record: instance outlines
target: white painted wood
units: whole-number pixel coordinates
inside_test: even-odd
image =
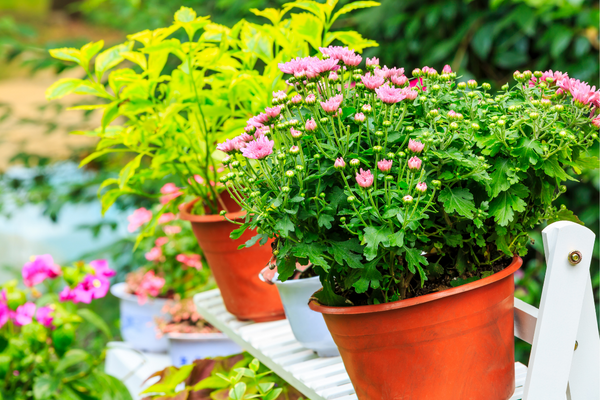
[[[530,361],[523,396],[523,400],[565,400],[573,358],[575,342],[578,334],[586,285],[590,279],[589,271],[594,241],[594,233],[583,226],[567,221],[560,221],[552,224],[542,231],[546,256],[547,268],[533,341]],[[569,253],[576,250],[580,251],[584,257],[578,265],[571,265],[568,260]],[[598,387],[582,397],[572,400],[599,400]],[[589,388],[591,382],[587,382],[584,387]],[[599,362],[597,355],[595,362]],[[581,385],[579,379],[576,384]]]
[[[515,298],[514,301],[514,319],[515,327],[514,325],[515,336],[532,345],[538,314],[538,309],[535,307],[519,299]]]

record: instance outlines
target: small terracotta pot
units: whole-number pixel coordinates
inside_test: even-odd
[[[232,240],[228,235],[237,227],[219,215],[193,215],[189,212],[198,199],[185,205],[180,212],[180,218],[191,222],[193,231],[210,267],[223,298],[227,310],[241,320],[253,320],[259,322],[276,320],[285,318],[284,310],[276,287],[266,284],[259,279],[258,274],[268,263],[272,255],[270,242],[262,246],[256,245],[238,250],[238,246],[255,236],[256,232],[248,230],[237,240]],[[225,215],[232,220],[243,218],[245,212],[227,195],[221,195],[228,210],[236,210]]]
[[[336,307],[324,306],[313,300],[309,305],[311,309],[323,313],[325,321],[339,350],[359,400],[464,400],[468,399],[505,400],[511,397],[515,389],[514,362],[514,273],[522,264],[522,259],[516,255],[507,268],[489,277],[458,287],[414,298],[384,304],[352,307]]]

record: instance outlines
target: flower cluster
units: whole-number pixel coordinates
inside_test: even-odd
[[[167,321],[159,318],[156,322],[159,329],[158,337],[170,333],[219,333],[219,331],[206,321],[202,317],[197,311],[193,302],[192,297],[177,301],[168,301],[162,309],[163,313],[171,315],[171,320]]]
[[[596,88],[558,71],[514,73],[517,86],[504,85],[497,95],[490,94],[491,85],[473,80],[458,83],[456,74],[448,64],[439,71],[427,66],[413,70],[411,79],[404,75],[404,69],[380,66],[378,60],[367,60],[367,73],[358,68],[357,55],[346,47],[321,49],[325,59],[313,57],[296,59],[279,65],[296,92],[287,97],[274,95],[278,113],[266,112],[248,120],[252,127],[233,140],[245,143],[239,148],[231,148],[223,162],[230,171],[221,179],[235,200],[248,212],[246,222],[231,235],[238,238],[246,228],[258,228],[259,234],[246,245],[275,238],[273,252],[282,281],[293,275],[296,263],[312,263],[325,288],[316,295],[322,303],[331,305],[370,304],[392,301],[478,279],[500,267],[516,253],[525,254],[528,240],[527,232],[542,220],[577,219],[573,214],[552,205],[565,188],[560,183],[570,178],[565,170],[572,167],[576,174],[585,168],[597,167],[598,160],[585,152],[598,138],[600,95]],[[260,137],[244,142],[244,135],[261,129]]]

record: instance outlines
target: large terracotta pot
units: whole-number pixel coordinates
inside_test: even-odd
[[[489,277],[458,287],[414,298],[384,304],[352,307],[334,307],[324,306],[313,300],[309,305],[311,309],[323,313],[325,321],[339,350],[359,400],[505,400],[511,397],[515,389],[514,362],[514,273],[522,264],[521,257],[515,257],[507,268]]]
[[[226,309],[240,320],[252,320],[260,322],[276,320],[285,318],[284,310],[276,287],[266,284],[259,279],[258,274],[268,263],[272,255],[270,242],[262,246],[256,245],[238,250],[238,246],[252,238],[257,233],[247,230],[238,240],[232,240],[228,235],[238,226],[229,222],[219,215],[192,215],[190,211],[197,199],[184,206],[180,213],[180,218],[191,222],[193,231],[204,254],[218,286],[221,291]],[[242,218],[246,213],[227,195],[221,195],[229,211],[236,210],[225,215],[232,220]]]

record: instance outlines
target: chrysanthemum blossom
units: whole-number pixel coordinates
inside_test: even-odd
[[[365,115],[362,113],[356,113],[354,117],[354,120],[357,122],[364,122],[365,120]]]
[[[600,116],[597,117],[592,120],[592,124],[597,127],[600,128]]]
[[[285,91],[275,91],[277,92],[273,92],[273,98],[278,101],[282,101],[287,99],[287,95]]]
[[[36,310],[35,317],[38,322],[43,325],[49,328],[52,327],[53,317],[54,310],[52,308],[48,306],[43,306],[45,307],[40,307]]]
[[[409,195],[407,195],[403,197],[403,201],[406,203],[411,203],[413,201],[413,197]]]
[[[390,80],[393,84],[397,86],[402,87],[406,86],[408,83],[408,79],[405,75],[395,76],[396,75],[392,76]]]
[[[303,100],[301,95],[297,94],[298,95],[293,96],[290,100],[291,103],[296,105],[302,103],[302,99]]]
[[[442,72],[444,74],[448,74],[452,73],[452,70],[450,65],[447,64],[443,67]]]
[[[145,258],[149,261],[155,261],[159,259],[162,255],[162,251],[160,247],[153,247],[149,252],[145,253]]]
[[[408,168],[411,170],[417,170],[421,168],[422,161],[418,158],[418,157],[414,156],[408,160]]]
[[[379,66],[379,59],[375,57],[374,57],[370,59],[368,58],[366,58],[366,66],[369,67]]]
[[[424,148],[424,144],[418,141],[411,139],[409,139],[408,149],[414,153],[420,153]]]
[[[311,79],[331,71],[335,71],[339,70],[340,66],[338,64],[339,60],[329,58],[331,59],[319,60],[315,60],[308,64],[308,66],[306,70],[306,74],[307,78]]]
[[[255,139],[255,137],[254,136],[247,133],[241,133],[236,139],[239,141],[245,142],[246,143],[251,141]]]
[[[290,127],[290,132],[291,136],[295,139],[299,139],[302,135],[302,132],[298,130],[297,130],[292,127],[291,129]]]
[[[339,78],[338,74],[335,72],[330,72],[329,76],[328,77],[329,80],[332,81],[337,81]]]
[[[179,254],[176,256],[176,260],[188,267],[192,267],[198,269],[196,270],[201,270],[203,267],[200,255],[196,254],[188,254],[190,255],[183,254]]]
[[[90,267],[94,270],[93,274],[97,276],[102,276],[100,277],[108,278],[112,277],[116,275],[116,271],[109,268],[108,261],[105,259],[98,259],[89,262]]]
[[[359,65],[361,63],[362,59],[363,58],[359,55],[353,54],[346,54],[342,56],[342,60],[345,65],[350,67],[354,67]]]
[[[367,89],[373,90],[380,87],[385,82],[384,78],[380,76],[372,75],[368,72],[365,76],[361,76],[361,80]]]
[[[267,124],[269,122],[270,116],[265,113],[261,113],[256,116],[250,118],[247,122],[247,124],[255,127],[256,128],[260,128]]]
[[[411,101],[415,100],[418,95],[418,92],[410,87],[403,87],[401,90],[401,94],[403,95],[405,100],[407,100]]]
[[[403,100],[405,96],[401,89],[391,87],[387,84],[375,89],[375,91],[379,99],[383,102],[387,104],[394,104],[399,102]]]
[[[273,153],[274,142],[273,140],[269,140],[267,136],[263,136],[253,141],[248,143],[244,149],[242,149],[242,155],[247,158],[254,159],[263,159],[269,155]]]
[[[307,95],[305,99],[306,104],[310,105],[315,104],[316,100],[316,96],[315,95],[311,93],[312,94]]]
[[[365,113],[370,113],[372,110],[372,108],[370,104],[364,104],[361,108],[361,110]]]
[[[164,227],[163,230],[167,235],[173,235],[181,232],[181,227],[177,225],[168,225]]]
[[[596,91],[596,86],[589,87],[591,86],[586,83],[581,81],[573,78],[568,78],[566,79],[562,79],[559,83],[560,88],[564,90],[569,92],[572,96],[575,103],[581,106],[591,105],[600,106],[600,93]]]
[[[356,180],[359,186],[363,188],[367,188],[373,185],[374,177],[370,170],[365,171],[361,168],[360,167],[360,171],[356,173]]]
[[[331,114],[335,114],[338,110],[343,100],[343,96],[340,94],[328,99],[324,102],[320,102],[320,103],[322,107],[325,112]]]
[[[168,212],[170,213],[165,213],[160,216],[158,220],[159,225],[160,224],[164,224],[176,219],[177,218],[175,214]],[[201,178],[199,175],[198,176]]]
[[[339,169],[344,169],[346,165],[346,164],[343,158],[341,157],[339,158],[337,158],[334,163],[334,168]]]
[[[397,68],[395,67],[390,69],[386,66],[381,67],[383,68],[375,69],[373,73],[377,76],[379,76],[387,79],[391,79],[392,76],[400,76],[404,74],[404,68]]]
[[[544,82],[549,86],[553,86],[558,85],[558,83],[564,79],[568,79],[568,74],[558,71],[549,70],[542,73],[542,75],[539,80],[534,76],[532,76],[529,82],[529,87],[534,87],[539,82]],[[547,78],[552,78],[552,83],[547,82]]]
[[[226,153],[229,153],[235,151],[239,148],[239,137],[232,139],[226,139],[225,142],[217,144],[217,149]]]
[[[380,161],[377,164],[378,167],[381,172],[387,172],[391,170],[393,162],[392,160],[388,160],[384,159]]]
[[[33,256],[30,261],[23,266],[22,271],[22,275],[25,286],[31,287],[40,283],[47,279],[53,279],[61,274],[61,267],[54,263],[52,256],[49,254],[43,254],[45,255]]]
[[[339,60],[343,60],[343,58],[355,55],[355,52],[347,47],[335,46],[331,46],[327,47],[320,47],[319,49],[324,56],[334,59]]]
[[[142,207],[136,210],[127,218],[129,222],[128,229],[129,232],[133,232],[139,228],[139,227],[148,222],[152,219],[152,212]]]
[[[426,192],[427,188],[427,184],[424,182],[419,182],[416,186],[416,190],[422,193]]]
[[[273,106],[275,107],[267,108],[266,107],[265,112],[270,118],[274,119],[280,116],[281,108],[280,106]]]
[[[36,309],[36,305],[31,302],[27,302],[24,304],[19,306],[14,314],[14,321],[16,325],[20,326],[24,326],[30,324],[34,315]]]

